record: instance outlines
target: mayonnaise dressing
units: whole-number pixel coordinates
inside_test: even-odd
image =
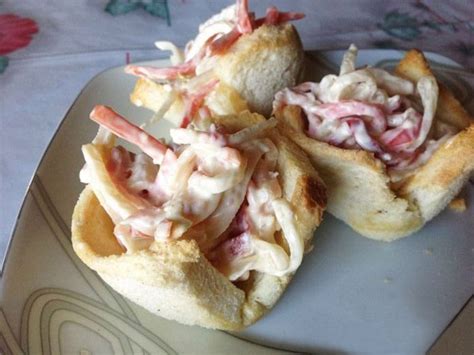
[[[272,120],[232,134],[225,134],[212,124],[206,131],[192,128],[171,130],[172,145],[164,147],[165,151],[159,167],[151,157],[144,153],[133,154],[120,147],[111,146],[114,136],[105,132],[102,125],[95,144],[88,145],[84,152],[87,163],[87,179],[100,201],[115,223],[114,235],[129,254],[149,247],[153,242],[165,242],[180,238],[196,240],[201,250],[218,269],[231,280],[245,279],[252,270],[279,276],[294,272],[301,262],[304,241],[297,231],[291,207],[283,197],[276,169],[278,150],[270,139],[261,137],[262,133],[274,126],[276,121]],[[129,136],[123,133],[124,118],[109,110],[95,110],[97,122],[106,124],[114,133],[119,132],[125,139]],[[146,146],[150,143],[156,146],[156,140],[141,129],[129,138],[150,154],[155,153]],[[282,231],[290,252],[279,245],[275,236]],[[245,225],[237,235],[232,230],[236,223],[245,220]]]
[[[177,47],[176,45],[171,42],[167,41],[157,41],[154,43],[157,48],[164,51],[169,51],[171,52],[170,59],[172,65],[178,65],[184,63],[185,59],[184,52]]]
[[[277,148],[269,142],[268,150],[263,159],[259,161],[247,190],[246,203],[239,213],[237,219],[240,223],[236,226],[231,227],[230,234],[237,234],[226,239],[211,251],[211,260],[218,269],[231,280],[246,280],[249,276],[249,271],[254,270],[276,276],[283,276],[296,270],[301,263],[304,249],[304,242],[296,228],[293,212],[290,205],[282,196],[282,191],[277,179],[278,174],[268,169],[276,167],[276,162],[278,155]],[[282,230],[289,249],[289,254],[276,242],[275,235]]]
[[[398,180],[426,162],[439,144],[434,144],[452,136],[452,131],[446,129],[442,136],[435,140],[430,139],[438,98],[438,88],[436,80],[433,76],[422,77],[416,84],[416,89],[412,82],[391,74],[381,68],[372,68],[356,69],[355,65],[357,48],[352,44],[343,59],[339,76],[327,75],[318,83],[304,83],[292,89],[284,89],[275,95],[274,110],[278,110],[286,105],[300,106],[308,122],[307,135],[315,139],[348,149],[362,149],[372,152],[387,165],[392,180]],[[422,107],[412,98],[417,95],[421,100]]]
[[[212,37],[218,38],[225,34],[229,33],[233,29],[236,24],[236,5],[232,5],[225,8],[219,13],[214,15],[202,24],[199,27],[199,31],[195,39],[188,42],[185,48],[185,60],[189,60],[196,56]]]

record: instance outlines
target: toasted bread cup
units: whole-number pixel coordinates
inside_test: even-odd
[[[286,87],[295,85],[299,82],[304,66],[304,54],[300,38],[294,26],[290,24],[275,25],[264,25],[249,34],[242,35],[225,54],[217,55],[213,60],[214,76],[219,80],[219,84],[206,99],[206,104],[214,115],[227,115],[236,114],[247,109],[269,117],[271,113],[273,96],[278,91]],[[156,112],[160,109],[165,102],[167,97],[165,86],[154,82],[148,79],[139,78],[130,96],[131,102],[138,106],[142,106]],[[181,122],[185,109],[185,103],[178,97],[173,103],[168,111],[164,114],[164,118],[173,122]]]
[[[436,119],[447,123],[462,130],[437,149],[427,163],[416,169],[412,175],[396,184],[392,184],[386,170],[385,164],[368,151],[344,149],[311,138],[306,134],[300,108],[295,106],[287,106],[277,111],[276,116],[279,122],[279,131],[297,143],[309,156],[314,166],[320,174],[328,188],[328,211],[349,225],[360,234],[376,240],[390,241],[407,236],[421,228],[427,222],[439,213],[458,193],[474,169],[474,122],[448,89],[441,86],[437,109]],[[397,74],[414,82],[426,75],[433,75],[429,66],[421,51],[411,50],[395,69]]]
[[[82,261],[99,274],[109,285],[121,294],[153,313],[185,324],[229,330],[238,330],[255,322],[274,306],[292,278],[291,274],[282,277],[278,277],[253,271],[247,281],[232,283],[210,264],[194,240],[179,240],[167,242],[154,241],[148,249],[130,253],[125,253],[113,234],[114,224],[99,202],[90,184],[84,189],[74,210],[72,221],[72,242],[75,251]],[[277,167],[284,196],[291,205],[298,231],[304,238],[305,246],[309,247],[315,228],[319,225],[326,202],[326,191],[323,183],[305,155],[297,146],[273,129],[268,135],[275,144],[279,152]],[[215,119],[216,123],[226,127],[227,132],[231,133],[265,119],[257,114],[242,113],[238,118],[228,116]],[[284,238],[280,238],[284,247]],[[103,159],[99,154],[97,159]]]

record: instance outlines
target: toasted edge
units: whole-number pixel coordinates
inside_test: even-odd
[[[474,120],[461,104],[454,96],[452,92],[448,88],[438,81],[439,91],[438,104],[435,118],[450,124],[461,130],[474,123]],[[416,49],[413,49],[408,51],[404,57],[399,63],[395,69],[396,74],[411,81],[416,83],[421,77],[428,75],[434,75],[429,64],[422,52]]]
[[[417,170],[417,172],[406,180],[399,190],[400,194],[413,201],[420,209],[424,222],[427,222],[444,209],[448,204],[459,192],[474,170],[474,123],[467,128],[460,132],[442,145],[433,155],[427,163]]]

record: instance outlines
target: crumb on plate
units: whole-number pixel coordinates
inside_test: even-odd
[[[466,209],[466,203],[464,198],[460,197],[454,199],[450,202],[449,207],[450,209],[456,212],[464,212]]]

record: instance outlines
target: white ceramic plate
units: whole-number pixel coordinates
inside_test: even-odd
[[[110,105],[126,116],[138,122],[151,116],[149,112],[132,106],[127,99],[135,80],[122,72],[121,67],[98,74],[83,90],[69,111],[46,152],[28,190],[5,261],[0,281],[0,348],[6,353],[143,353],[275,353],[287,351],[324,352],[425,352],[473,293],[472,273],[474,214],[472,203],[468,211],[459,214],[446,210],[415,235],[391,244],[380,243],[361,237],[327,214],[315,237],[315,249],[308,255],[287,291],[271,313],[244,332],[233,334],[186,326],[154,316],[124,299],[105,284],[74,255],[70,242],[70,220],[73,208],[82,186],[78,180],[78,173],[83,164],[80,146],[91,141],[98,127],[87,118],[93,106],[100,103]],[[438,74],[464,102],[473,94],[463,78],[464,73],[449,59],[432,54]],[[343,53],[338,51],[308,54],[313,80],[337,67]],[[395,51],[367,50],[360,53],[359,63],[391,67],[403,53]],[[472,183],[464,190],[470,202],[474,201],[474,189]],[[156,131],[162,135],[166,130],[166,124],[160,123]],[[162,60],[153,64],[165,65]]]

